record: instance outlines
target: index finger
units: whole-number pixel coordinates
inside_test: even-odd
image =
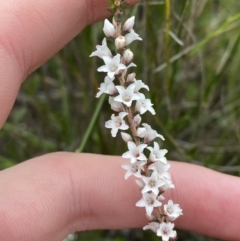
[[[1,15],[0,28],[0,71],[1,75],[0,82],[0,107],[1,111],[0,122],[0,127],[2,126],[13,104],[20,86],[25,77],[38,67],[53,55],[80,32],[86,25],[95,22],[108,15],[106,8],[108,4],[106,0],[50,0],[41,0],[37,1],[25,0],[9,0],[0,2],[0,11]],[[138,0],[131,0],[130,4],[136,3]]]

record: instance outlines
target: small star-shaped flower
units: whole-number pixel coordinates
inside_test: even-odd
[[[123,119],[127,114],[128,116],[128,113],[126,112],[120,112],[118,116],[115,116],[114,113],[111,117],[111,120],[110,120],[105,123],[105,127],[108,128],[112,128],[111,133],[113,137],[116,137],[116,135],[119,129],[122,130],[127,130],[129,127]]]
[[[119,93],[120,94],[113,99],[116,101],[121,102],[125,104],[126,106],[130,107],[132,105],[132,101],[135,100],[139,99],[140,98],[138,94],[134,93],[134,89],[135,87],[134,83],[130,85],[125,89],[124,87],[120,86],[116,86],[117,89]]]
[[[119,74],[120,72],[125,70],[126,68],[126,66],[121,63],[121,56],[122,55],[118,54],[112,58],[108,56],[103,56],[102,58],[104,61],[105,65],[102,66],[98,68],[98,71],[101,72],[107,72],[107,74],[112,80],[114,77],[114,76]]]
[[[150,177],[148,177],[142,176],[142,178],[145,183],[145,185],[143,189],[142,188],[142,193],[145,193],[151,191],[156,195],[158,195],[159,191],[159,187],[163,186],[166,183],[163,181],[158,179],[158,174],[155,170]]]
[[[163,204],[157,200],[157,195],[156,195],[153,193],[143,193],[142,195],[142,199],[137,202],[136,205],[136,206],[141,207],[145,207],[147,215],[150,216],[151,216],[152,213],[154,208],[157,207],[161,206]]]
[[[173,221],[181,215],[183,214],[182,211],[182,210],[179,205],[180,204],[174,204],[172,200],[169,200],[167,204],[164,205],[164,214],[168,216],[167,217],[169,221]]]
[[[124,164],[123,163],[122,168],[128,171],[125,174],[125,179],[126,179],[132,175],[133,175],[137,177],[141,177],[141,168],[145,163],[146,165],[146,161],[137,161],[137,162],[128,164]]]
[[[159,148],[159,144],[156,142],[154,142],[154,147],[155,148],[151,147],[146,148],[149,149],[151,152],[149,158],[152,162],[160,161],[166,164],[167,164],[167,160],[165,156],[165,155],[168,151],[165,149],[161,149]]]
[[[130,141],[127,143],[129,151],[125,152],[122,156],[124,158],[129,158],[131,159],[131,163],[135,163],[138,160],[146,161],[147,159],[145,155],[144,156],[143,151],[147,146],[147,144],[141,144],[137,146],[134,142]]]
[[[137,100],[135,110],[141,114],[141,115],[145,113],[147,111],[148,111],[153,115],[157,114],[156,113],[152,106],[154,105],[152,104],[150,99],[146,99],[144,94],[140,93],[139,94],[140,98]]]
[[[174,224],[170,222],[167,223],[163,222],[162,222],[159,227],[157,231],[157,236],[163,237],[162,238],[162,240],[165,241],[169,241],[170,238],[174,239],[176,236],[176,232],[177,231],[173,230],[174,226]]]
[[[149,170],[153,170],[157,172],[158,174],[158,180],[164,182],[164,185],[159,188],[161,189],[159,190],[164,191],[170,188],[174,188],[174,184],[172,182],[170,173],[167,171],[170,167],[170,164],[168,163],[166,164],[162,162],[159,161],[149,166]]]

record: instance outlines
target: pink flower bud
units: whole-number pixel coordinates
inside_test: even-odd
[[[128,49],[126,50],[125,50],[123,54],[122,59],[125,64],[129,64],[132,60],[134,55],[133,56],[133,52],[129,49]]]
[[[135,80],[136,74],[134,73],[132,73],[128,75],[127,78],[127,82],[133,82]]]
[[[124,37],[120,35],[119,37],[115,39],[115,45],[118,51],[119,50],[120,50],[124,48],[125,46],[125,38]]]
[[[134,25],[135,21],[135,16],[132,17],[127,19],[123,27],[123,30],[127,32],[130,32],[132,29]]]
[[[125,142],[132,141],[132,138],[128,133],[122,132],[121,133],[122,138]]]

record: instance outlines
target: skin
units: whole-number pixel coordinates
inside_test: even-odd
[[[53,153],[35,158],[13,167],[0,172],[0,240],[17,241],[40,241],[44,240],[55,241],[63,240],[70,232],[95,229],[115,229],[141,227],[147,224],[144,209],[135,206],[141,195],[132,177],[124,181],[124,170],[119,166],[127,161],[119,157],[105,156],[89,154],[61,153]],[[106,10],[107,2],[103,0],[41,0],[37,1],[27,0],[9,0],[0,2],[1,19],[0,24],[0,107],[1,111],[0,120],[0,127],[3,125],[12,107],[21,84],[28,75],[53,55],[80,32],[87,25],[102,19],[108,15]],[[240,231],[239,227],[240,213],[239,201],[240,197],[240,178],[218,173],[199,166],[176,162],[172,162],[171,172],[176,189],[166,192],[166,199],[172,198],[175,202],[180,204],[184,213],[176,223],[178,228],[184,229],[227,240],[240,240]],[[131,4],[138,2],[131,0]]]

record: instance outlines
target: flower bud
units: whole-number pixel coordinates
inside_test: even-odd
[[[115,39],[115,45],[118,51],[119,50],[120,50],[124,48],[125,46],[125,38],[124,37],[120,35],[119,37]]]
[[[126,142],[131,141],[133,140],[131,136],[127,133],[123,132],[121,132],[122,139]]]
[[[116,32],[114,25],[109,22],[109,20],[105,19],[104,24],[103,31],[106,36],[107,37],[111,38],[115,38]]]
[[[123,62],[127,65],[128,64],[132,61],[133,57],[134,56],[132,51],[129,49],[128,49],[124,51],[122,58]]]
[[[136,75],[135,73],[132,73],[127,76],[127,80],[125,81],[130,82],[134,82]]]
[[[140,115],[139,114],[134,117],[134,122],[135,126],[138,126],[141,122],[142,119]]]
[[[144,189],[143,188],[145,185],[146,184],[142,181],[137,179],[136,181],[135,179],[135,181],[137,185],[140,189]]]
[[[127,19],[123,27],[123,30],[127,32],[130,32],[132,29],[134,25],[135,21],[135,16],[132,17]]]

